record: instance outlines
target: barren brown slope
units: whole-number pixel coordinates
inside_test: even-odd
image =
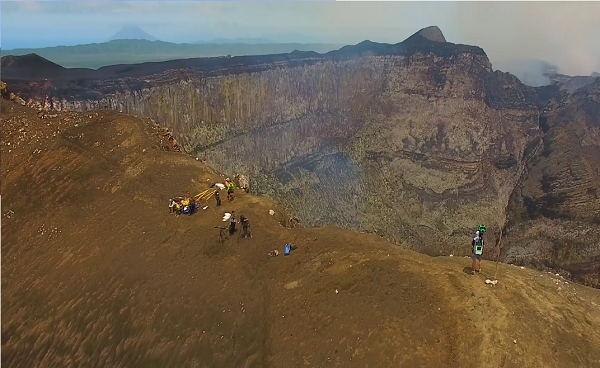
[[[377,237],[334,228],[286,229],[279,225],[279,211],[270,200],[240,193],[233,204],[222,207],[251,217],[254,238],[237,242],[237,235],[219,247],[215,227],[223,224],[213,207],[194,215],[176,218],[168,214],[166,198],[190,190],[198,193],[219,176],[185,154],[165,151],[153,125],[113,112],[39,114],[12,102],[2,102],[1,156],[3,206],[2,245],[2,364],[7,367],[324,367],[600,367],[600,291],[568,283],[547,274],[500,264],[496,288],[484,285],[485,276],[471,276],[462,271],[470,262],[462,258],[433,258],[397,247]],[[299,246],[289,257],[268,258],[266,252],[292,241]],[[278,212],[274,217],[267,214],[272,207]],[[486,263],[484,273],[494,273]]]

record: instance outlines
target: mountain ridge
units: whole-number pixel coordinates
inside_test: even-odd
[[[310,63],[320,59],[333,59],[357,57],[363,54],[378,55],[401,55],[410,56],[419,52],[430,52],[442,57],[457,56],[464,51],[486,58],[486,68],[492,68],[483,49],[473,46],[443,42],[432,41],[421,35],[420,30],[405,40],[396,44],[377,43],[367,40],[355,45],[346,45],[337,50],[321,53],[311,52],[307,54],[295,50],[289,53],[268,55],[236,56],[229,58],[220,57],[198,58],[191,58],[183,60],[178,60],[147,62],[136,64],[113,65],[102,67],[96,70],[81,68],[77,68],[77,74],[72,76],[67,73],[56,76],[49,74],[45,77],[49,79],[74,78],[109,78],[118,75],[120,77],[141,75],[179,68],[200,70],[214,68],[215,64],[224,64],[225,68],[229,65],[244,67],[247,63],[250,67],[257,64],[287,62],[291,63],[304,57]],[[26,74],[13,75],[11,69],[8,65],[4,74],[6,80],[27,79]],[[148,66],[149,71],[135,72]]]
[[[18,56],[26,54],[35,53],[43,57],[66,67],[95,69],[116,64],[131,64],[192,58],[213,57],[225,56],[230,54],[235,55],[252,55],[275,54],[283,52],[290,52],[295,49],[319,51],[326,52],[341,47],[340,45],[318,44],[281,43],[271,44],[210,44],[174,43],[162,41],[134,40],[114,40],[108,42],[87,44],[72,46],[60,46],[37,49],[15,49],[3,50],[3,56]]]

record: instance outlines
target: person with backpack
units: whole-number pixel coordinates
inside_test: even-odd
[[[487,231],[485,225],[481,224],[478,229],[475,233],[475,237],[473,238],[471,246],[472,270],[472,274],[479,273],[481,273],[481,262],[484,246],[483,234]]]
[[[234,186],[233,182],[231,181],[229,181],[227,188],[227,198],[230,203],[232,199],[233,198]]]
[[[244,238],[249,237],[247,238],[252,238],[252,236],[249,228],[250,226],[249,219],[243,215],[240,216],[240,221],[242,225],[242,237]]]

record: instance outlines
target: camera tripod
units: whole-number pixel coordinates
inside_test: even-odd
[[[224,235],[224,231],[228,229],[225,227],[220,227],[216,226],[214,227],[219,229],[219,239],[218,241],[221,246],[223,246],[225,241],[226,235]]]

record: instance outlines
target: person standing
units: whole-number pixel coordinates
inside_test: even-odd
[[[233,182],[229,181],[227,189],[227,198],[229,202],[231,202],[233,198],[234,189],[234,185]]]
[[[479,273],[481,273],[481,263],[484,246],[483,234],[485,233],[486,229],[485,225],[481,224],[478,228],[479,229],[475,232],[475,236],[472,241],[471,247],[472,269],[472,274]]]
[[[235,215],[235,211],[232,211],[231,213],[229,230],[229,234],[232,235],[235,233],[236,229],[236,225],[237,221]]]
[[[194,197],[190,197],[189,200],[189,208],[190,210],[189,215],[191,215],[195,212],[196,208],[196,202]]]
[[[250,226],[249,219],[243,215],[242,216],[241,214],[240,219],[242,226],[242,237],[244,238],[249,237],[247,238],[252,238],[252,236],[250,230]]]
[[[214,195],[215,195],[216,203],[216,207],[222,206],[221,205],[221,201],[219,189],[216,189]]]

